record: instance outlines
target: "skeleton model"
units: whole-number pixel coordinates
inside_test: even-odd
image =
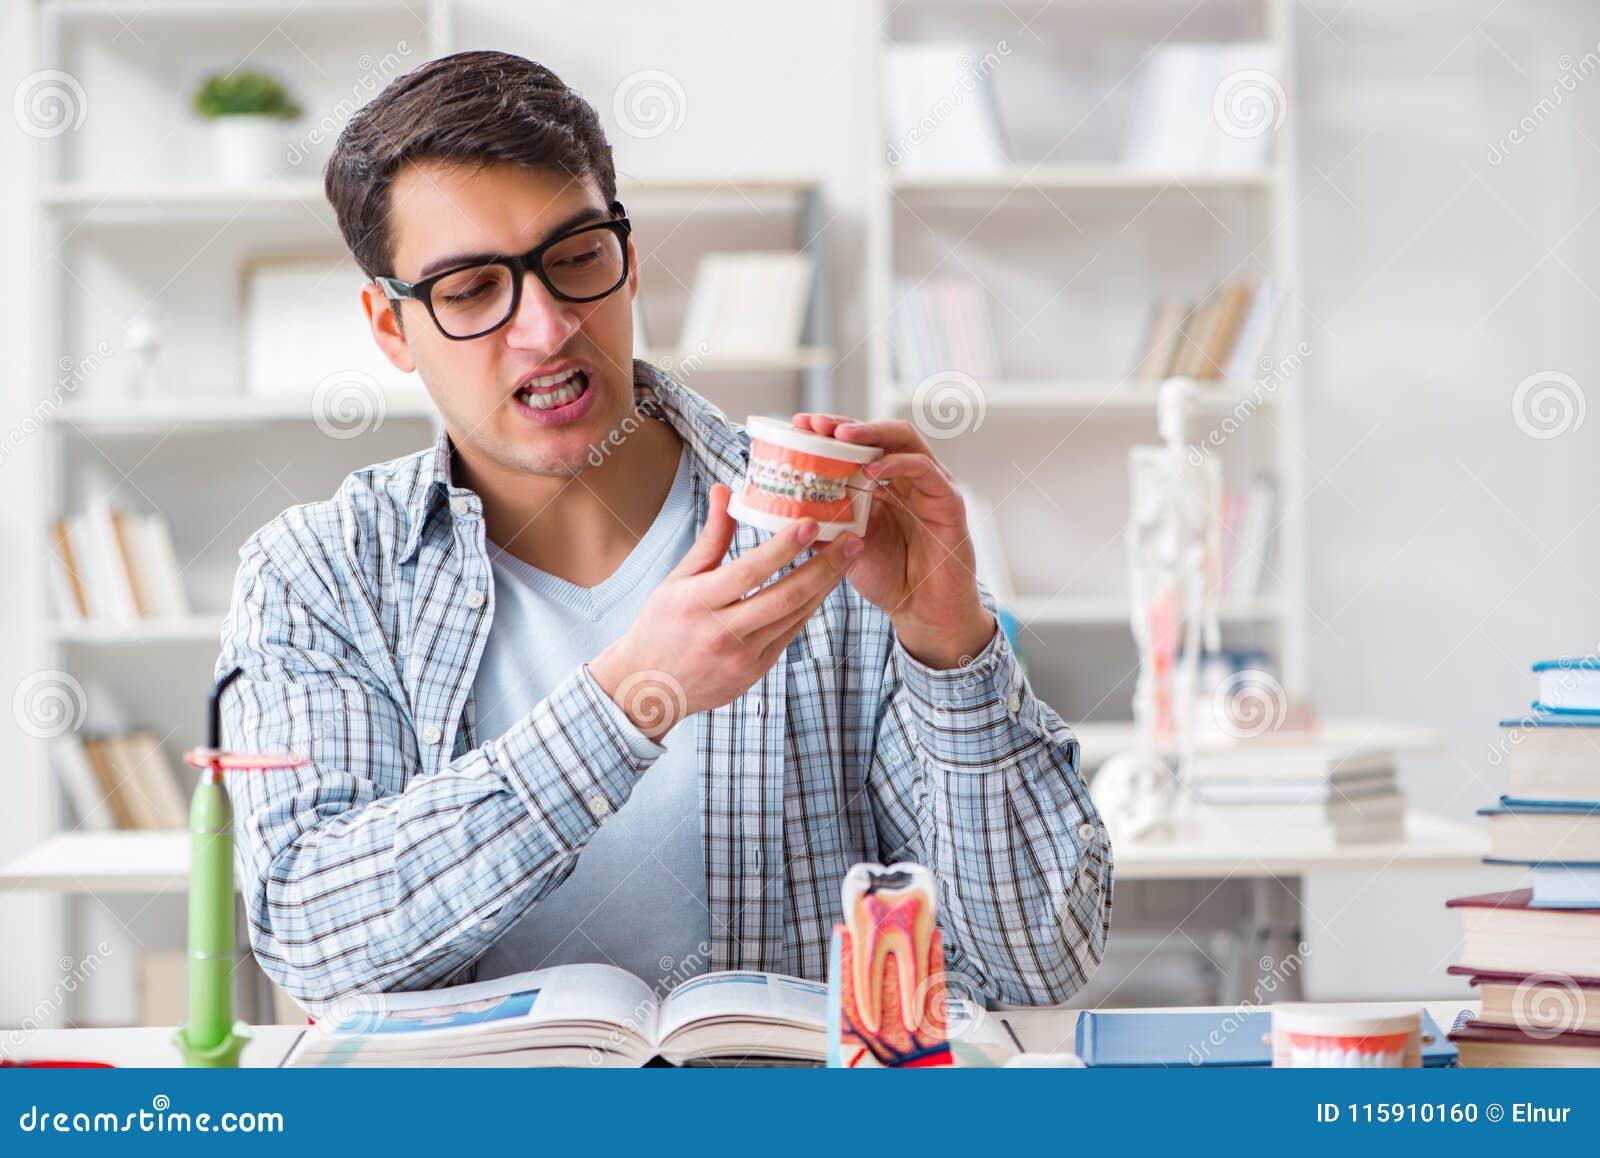
[[[1188,418],[1197,394],[1193,381],[1176,377],[1161,385],[1157,413],[1161,446],[1134,446],[1130,452],[1130,515],[1126,534],[1132,601],[1132,628],[1140,660],[1133,701],[1136,747],[1107,761],[1095,781],[1095,800],[1109,827],[1133,838],[1170,836],[1179,786],[1192,769],[1195,733],[1195,684],[1202,639],[1207,650],[1220,649],[1217,598],[1220,572],[1221,478],[1219,463],[1209,456],[1196,458],[1187,445]],[[1177,753],[1177,768],[1170,768],[1160,752],[1164,745]]]

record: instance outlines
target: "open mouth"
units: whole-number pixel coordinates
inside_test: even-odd
[[[572,368],[554,374],[538,376],[529,380],[516,393],[517,400],[532,410],[543,412],[554,412],[571,405],[584,396],[589,388],[588,376],[580,369]]]

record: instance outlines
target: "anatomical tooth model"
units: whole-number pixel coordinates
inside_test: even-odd
[[[858,863],[846,874],[842,888],[845,922],[833,928],[829,977],[829,1066],[839,1068],[916,1068],[954,1065],[947,1038],[946,992],[942,938],[936,922],[936,898],[933,875],[919,864],[899,863],[889,866]]]

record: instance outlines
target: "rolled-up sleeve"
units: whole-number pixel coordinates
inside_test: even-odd
[[[424,775],[409,716],[342,631],[309,609],[257,542],[244,549],[218,671],[241,667],[245,675],[222,703],[227,742],[241,749],[294,752],[309,761],[294,770],[229,774],[236,815],[238,857],[253,949],[266,972],[292,996],[311,1006],[354,992],[423,988],[446,982],[478,958],[503,928],[565,880],[588,838],[627,800],[640,773],[664,750],[632,727],[582,665],[505,734]]]
[[[1106,829],[1079,774],[1079,741],[1057,713],[1035,695],[1004,633],[998,629],[983,651],[955,669],[935,670],[915,659],[896,639],[890,653],[878,718],[869,783],[882,854],[888,860],[913,860],[927,865],[936,876],[948,969],[988,997],[1007,1004],[1037,1005],[1062,1003],[1085,984],[1102,959],[1110,922],[1113,862]]]

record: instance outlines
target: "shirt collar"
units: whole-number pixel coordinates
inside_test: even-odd
[[[649,363],[635,359],[633,388],[636,413],[666,420],[689,447],[692,471],[702,483],[701,491],[718,481],[737,491],[744,475],[749,456],[749,438],[742,427],[735,426],[717,406]],[[452,482],[452,444],[442,427],[433,448],[425,453],[420,474],[425,485],[413,489],[408,499],[408,531],[398,562],[408,563],[419,547],[424,529],[435,511],[454,497],[472,497],[472,492]]]

